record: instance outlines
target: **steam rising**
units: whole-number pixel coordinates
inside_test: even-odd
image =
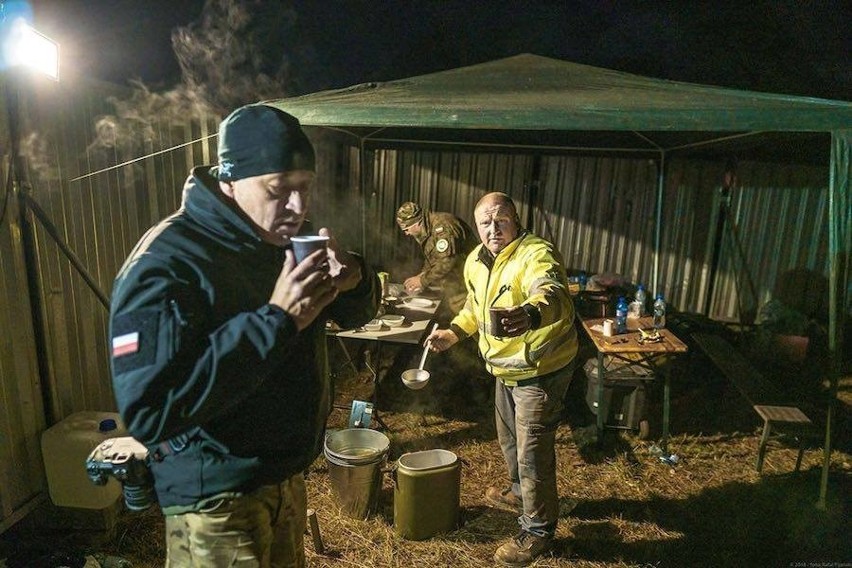
[[[299,46],[296,24],[297,16],[293,9],[280,2],[208,0],[199,21],[173,31],[172,44],[181,69],[185,89],[195,98],[213,111],[222,115],[243,104],[274,98],[281,98],[300,91],[299,75],[310,76],[315,70],[310,57],[311,50]],[[298,74],[291,64],[291,55],[296,61],[303,60]]]
[[[289,57],[285,52],[296,21],[296,13],[290,8],[275,2],[208,0],[198,20],[172,32],[172,45],[181,70],[181,84],[169,91],[155,93],[140,81],[131,81],[132,93],[128,98],[109,98],[115,113],[98,117],[94,125],[95,137],[88,149],[89,154],[107,159],[129,160],[168,148],[173,137],[160,134],[173,125],[185,125],[191,121],[218,120],[238,106],[266,99],[288,96],[287,84],[293,82]]]

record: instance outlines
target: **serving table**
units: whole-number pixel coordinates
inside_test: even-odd
[[[440,299],[427,292],[423,295],[386,302],[388,312],[405,316],[405,322],[396,328],[383,324],[380,330],[368,330],[363,327],[358,328],[337,330],[333,328],[327,329],[327,334],[338,339],[351,339],[373,342],[372,365],[369,360],[365,360],[365,364],[371,375],[373,384],[373,411],[372,415],[381,426],[388,430],[387,426],[380,417],[378,412],[377,395],[380,378],[379,371],[382,347],[386,344],[421,345],[425,340],[430,324],[433,320],[440,303]]]

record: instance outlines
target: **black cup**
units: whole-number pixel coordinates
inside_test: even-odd
[[[497,337],[502,337],[506,336],[506,330],[501,320],[505,317],[507,310],[506,308],[498,307],[493,307],[489,309],[491,334]]]

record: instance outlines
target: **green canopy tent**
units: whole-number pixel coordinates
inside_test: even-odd
[[[852,168],[852,102],[744,91],[661,80],[526,54],[477,65],[382,83],[367,83],[348,88],[265,102],[297,116],[304,125],[331,128],[353,136],[362,150],[394,146],[490,148],[505,151],[602,153],[654,158],[659,165],[653,289],[657,289],[665,163],[673,156],[723,156],[735,151],[739,157],[829,164],[829,211],[830,287],[829,349],[831,354],[832,402],[836,397],[842,339],[842,317],[845,312],[852,230],[852,212],[849,193]],[[834,404],[829,405],[825,439],[825,452],[819,506],[825,505]]]

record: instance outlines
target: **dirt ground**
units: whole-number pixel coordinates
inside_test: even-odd
[[[579,370],[569,390],[564,421],[556,435],[561,517],[554,552],[535,563],[537,567],[852,566],[849,509],[852,485],[848,419],[852,405],[852,375],[841,378],[826,502],[818,505],[822,470],[826,398],[824,384],[802,384],[805,369],[786,368],[783,387],[790,390],[817,426],[817,436],[810,441],[799,473],[793,472],[798,449],[793,439],[780,436],[771,441],[762,474],[755,472],[755,461],[762,422],[752,409],[706,359],[694,353],[682,359],[673,382],[670,455],[659,455],[661,389],[655,381],[649,388],[646,415],[652,428],[649,439],[640,439],[635,430],[607,429],[599,444],[594,440],[593,416],[585,402],[585,375]],[[419,392],[406,389],[399,380],[400,370],[416,365],[419,353],[415,348],[386,349],[378,370],[384,377],[376,391],[378,412],[391,443],[387,466],[405,452],[439,448],[450,450],[461,459],[461,524],[456,530],[421,541],[404,540],[394,531],[393,476],[383,473],[377,512],[365,521],[342,515],[329,480],[329,465],[321,455],[308,472],[309,506],[316,510],[325,551],[315,552],[309,535],[304,539],[310,567],[493,567],[492,554],[498,545],[517,530],[516,515],[486,506],[482,495],[487,485],[504,485],[506,476],[493,425],[491,384],[487,380],[446,377],[448,366],[436,360],[432,382]],[[48,531],[27,519],[0,536],[0,567],[149,567],[163,565],[163,522],[156,506],[143,513],[123,513],[110,533]],[[363,345],[347,345],[358,372],[344,365],[339,345],[330,344],[337,377],[336,407],[329,420],[329,429],[346,428],[352,400],[371,401],[374,385],[364,366],[370,351]]]

